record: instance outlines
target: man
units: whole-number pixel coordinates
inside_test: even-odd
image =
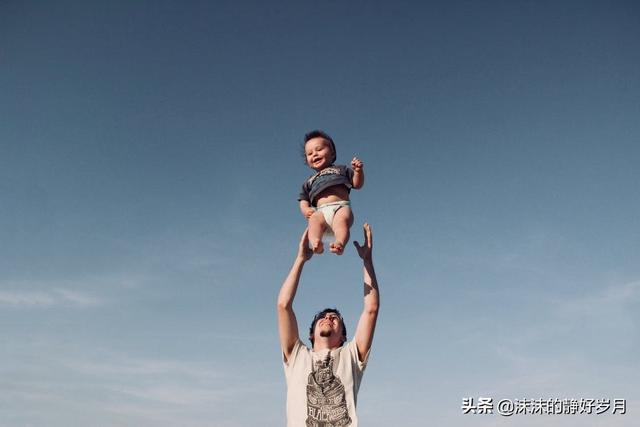
[[[297,320],[292,307],[304,264],[312,257],[313,253],[309,246],[307,229],[302,236],[295,261],[280,290],[277,306],[278,323],[287,387],[287,427],[311,427],[358,426],[356,411],[357,395],[372,343],[379,307],[379,292],[372,259],[372,232],[369,224],[364,224],[364,245],[354,241],[356,249],[364,264],[364,307],[357,326],[353,340],[347,343],[346,329],[338,309],[325,309],[314,317],[309,334],[312,350],[300,341]]]

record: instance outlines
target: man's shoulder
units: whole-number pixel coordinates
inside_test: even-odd
[[[288,359],[285,363],[285,365],[289,365],[297,359],[305,354],[310,355],[311,349],[304,344],[299,338],[294,345]]]

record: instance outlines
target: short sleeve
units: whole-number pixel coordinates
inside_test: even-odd
[[[302,186],[301,191],[298,197],[298,201],[303,201],[303,200],[308,202],[311,203],[310,196],[310,189],[308,183],[308,181],[305,181]]]
[[[284,366],[285,371],[286,371],[291,368],[295,361],[301,349],[304,348],[304,344],[298,339],[294,346],[288,359],[288,360],[285,361],[284,356],[284,354],[282,354],[282,359]]]
[[[365,370],[368,360],[371,349],[364,355],[363,360],[359,359],[357,345],[355,339],[354,339],[348,343],[348,348],[352,362],[358,369],[361,373]]]
[[[345,166],[345,174],[351,186],[353,185],[353,177],[354,173],[353,169],[347,166]]]

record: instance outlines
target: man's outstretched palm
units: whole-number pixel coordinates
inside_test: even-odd
[[[359,256],[364,260],[371,260],[372,254],[372,248],[373,244],[372,239],[372,231],[370,226],[367,222],[363,226],[364,241],[363,245],[360,245],[359,242],[355,241],[353,243],[357,251]]]
[[[304,232],[301,238],[301,240],[299,246],[298,256],[304,260],[304,261],[308,261],[313,255],[313,252],[309,246],[308,231],[308,227]]]

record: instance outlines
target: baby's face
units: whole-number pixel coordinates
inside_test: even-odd
[[[314,170],[318,171],[332,164],[332,162],[334,155],[330,143],[322,137],[316,137],[307,141],[305,145],[305,155],[307,164]]]

